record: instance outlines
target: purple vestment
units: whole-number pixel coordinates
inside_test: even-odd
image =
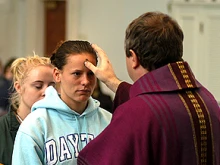
[[[177,62],[165,66],[150,72],[146,74],[138,80],[130,87],[129,100],[118,106],[113,115],[111,123],[107,126],[105,130],[87,145],[80,153],[78,159],[78,165],[220,165],[220,113],[218,105],[212,94],[197,81],[186,62]]]

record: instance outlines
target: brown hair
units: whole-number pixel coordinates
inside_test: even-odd
[[[50,58],[51,59],[51,63],[56,67],[61,70],[62,70],[63,66],[67,63],[67,57],[70,55],[75,54],[88,53],[94,56],[97,63],[97,57],[96,53],[89,42],[87,41],[73,40],[74,41],[69,40],[71,41],[67,41],[63,42],[64,41],[59,42],[55,50]]]
[[[139,59],[141,65],[149,71],[156,69],[170,63],[178,61],[182,61],[183,49],[183,40],[184,36],[182,31],[178,23],[169,16],[165,14],[158,12],[148,12],[143,14],[131,22],[128,26],[126,30],[125,39],[125,51],[127,57],[131,56],[130,49],[134,51]]]

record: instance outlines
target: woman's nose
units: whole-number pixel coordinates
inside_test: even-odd
[[[42,96],[45,97],[45,91],[47,88],[47,86],[45,86],[44,88],[43,86],[42,92]]]
[[[86,75],[82,77],[82,84],[85,85],[89,84],[89,79],[87,75]]]
[[[43,91],[42,94],[43,97],[45,97],[45,91]]]

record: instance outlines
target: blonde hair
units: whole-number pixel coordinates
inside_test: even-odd
[[[23,84],[25,79],[28,77],[28,73],[33,69],[39,66],[48,66],[52,68],[53,68],[53,65],[51,63],[49,58],[47,57],[41,57],[37,55],[34,54],[33,56],[30,56],[18,58],[13,62],[11,66],[11,70],[13,74],[13,82],[12,84],[13,92],[10,99],[13,110],[16,112],[19,106],[20,102],[20,96],[17,92],[14,87],[14,83],[17,81],[21,85]]]

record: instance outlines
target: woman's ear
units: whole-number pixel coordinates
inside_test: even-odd
[[[61,74],[59,69],[55,67],[53,70],[53,77],[55,81],[56,82],[60,82],[60,75],[61,77],[60,73]]]
[[[14,82],[14,87],[16,91],[16,92],[20,94],[21,92],[21,86],[19,82],[17,81]]]
[[[131,65],[133,69],[135,69],[140,65],[139,60],[135,52],[131,49],[128,51],[130,51],[131,57],[130,57],[132,61],[132,65]]]

